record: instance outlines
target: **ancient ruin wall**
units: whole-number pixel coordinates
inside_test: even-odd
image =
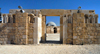
[[[100,24],[98,24],[97,20],[98,22],[98,15],[96,14],[90,14],[78,13],[74,13],[71,15],[73,20],[72,19],[72,23],[70,22],[69,24],[68,20],[71,21],[68,19],[68,14],[66,18],[67,18],[66,20],[64,19],[67,24],[67,25],[68,26],[63,28],[65,29],[66,28],[68,30],[63,34],[65,34],[64,37],[65,37],[63,43],[72,44],[80,44],[78,45],[83,44],[100,44],[100,33],[99,35],[100,31]],[[65,25],[64,22],[63,24]]]
[[[40,38],[42,35],[41,34],[41,25],[38,25],[41,23],[41,18],[39,18],[31,14],[25,13],[16,13],[14,14],[4,14],[5,19],[3,19],[3,23],[0,23],[0,44],[34,44],[34,43],[38,44],[40,40]],[[40,32],[40,35],[37,35],[38,32]],[[38,28],[39,26],[40,26],[40,28]],[[8,20],[5,20],[6,19]],[[36,39],[38,40],[35,40]]]

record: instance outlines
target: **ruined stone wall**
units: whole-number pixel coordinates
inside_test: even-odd
[[[34,44],[34,24],[36,19],[35,19],[34,15],[30,14],[29,16],[29,20],[28,29],[28,44]]]
[[[98,31],[100,31],[99,29],[100,28],[100,26],[99,26],[100,24],[99,24],[96,21],[98,21],[96,18],[97,18],[98,15],[94,14],[94,17],[93,16],[91,17],[91,15],[89,15],[89,17],[88,17],[88,21],[86,20],[86,18],[84,13],[80,13],[78,14],[78,13],[77,14],[74,13],[73,15],[73,44],[97,44],[100,43],[100,38],[99,37],[100,37],[99,32]],[[91,18],[94,20],[91,20]],[[86,22],[87,21],[87,22]]]
[[[16,27],[15,28],[16,25],[13,21],[13,17],[15,17],[15,15],[5,14],[3,14],[3,16],[5,19],[4,18],[1,24],[0,22],[0,44],[10,44],[10,43],[14,44],[15,37]]]
[[[10,14],[4,14],[3,16],[2,23],[0,23],[0,44],[8,44],[12,43],[19,44],[39,44],[39,43],[42,38],[42,42],[45,42],[46,26],[46,16],[60,16],[60,41],[65,44],[99,44],[100,42],[100,24],[98,24],[98,15],[96,15],[94,10],[80,10],[81,13],[77,13],[77,10],[52,10],[54,9],[50,10],[45,10],[46,9],[42,10],[24,10],[28,13],[20,13],[20,10],[10,10]]]
[[[3,14],[6,15],[5,19],[8,19],[6,20],[3,19],[3,21],[4,22],[0,23],[0,44],[32,44],[37,43],[38,44],[40,40],[41,35],[42,37],[41,23],[38,22],[41,22],[41,18],[37,18],[39,17],[32,15],[34,14],[29,15],[28,13],[17,13],[13,14],[7,14],[9,15]]]
[[[29,22],[28,13],[16,13],[15,21],[16,25],[16,29],[15,40],[16,42],[14,43],[19,44],[28,44],[28,37],[27,39],[28,35],[28,24]]]
[[[8,25],[6,24],[0,23],[0,44],[7,44],[8,39],[7,35],[7,31],[5,30],[7,30],[6,26]]]
[[[67,37],[66,42],[68,44],[72,44],[73,42],[73,24],[72,23],[68,23],[67,26],[67,35],[66,39]]]
[[[99,35],[100,31],[100,24],[96,23],[92,24],[94,23],[89,23],[85,25],[86,27],[84,29],[85,31],[83,39],[84,37],[84,43],[82,44],[100,44],[100,33]]]
[[[84,13],[74,13],[73,16],[73,44],[83,44],[84,40],[85,30],[84,32],[85,24],[85,20]]]
[[[63,43],[72,44],[80,44],[78,45],[83,44],[99,44],[100,42],[100,34],[99,36],[100,30],[100,23],[99,25],[97,21],[98,21],[97,17],[98,19],[98,15],[94,14],[93,15],[91,18],[91,16],[92,14],[91,14],[86,17],[87,14],[81,13],[73,13],[72,16],[72,20],[73,18],[72,23],[68,23],[69,19],[68,18],[68,14],[67,17],[66,17],[62,19],[66,20],[63,22],[64,26],[63,24],[64,32],[63,34],[66,34],[62,36],[66,38],[63,38]],[[65,25],[67,24],[67,27]],[[90,19],[92,18],[93,20]],[[65,24],[64,22],[65,22],[66,22]],[[67,29],[67,32],[66,30]]]
[[[34,24],[33,23],[29,23],[28,26],[28,44],[34,44]]]

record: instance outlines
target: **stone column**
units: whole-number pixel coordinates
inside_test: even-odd
[[[5,23],[7,23],[8,18],[8,14],[6,14]]]
[[[66,16],[68,17],[63,17],[63,44],[66,44],[68,34],[67,36],[67,26],[69,19],[68,18],[70,17]],[[70,21],[71,21],[71,20],[70,19]]]
[[[2,22],[5,23],[6,14],[3,14],[3,17]]]
[[[97,18],[94,18],[94,24],[96,19]]]
[[[63,17],[64,16],[60,15],[60,40],[63,44]]]
[[[42,16],[42,42],[45,42],[46,40],[46,35],[45,37],[46,33],[46,16]]]
[[[41,18],[35,18],[35,21],[34,26],[35,24],[34,29],[34,44],[39,44],[41,39],[42,33],[42,27],[41,22]]]
[[[2,20],[1,23],[3,23],[3,13],[1,16]]]
[[[7,14],[3,14],[2,21],[2,23],[7,23],[8,14],[7,16]]]

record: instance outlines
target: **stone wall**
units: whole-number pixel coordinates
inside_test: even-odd
[[[4,18],[2,23],[0,23],[0,44],[39,44],[39,42],[41,39],[42,33],[41,18],[38,17],[33,15],[34,14],[22,13],[17,13],[13,14],[8,14],[5,18],[8,20],[4,20]],[[5,13],[4,15],[6,15]]]
[[[99,30],[100,32],[100,24],[97,23],[98,19],[95,19],[99,17],[98,16],[97,14],[93,14],[93,15],[91,18],[91,15],[88,15],[86,19],[86,15],[88,14],[80,13],[74,13],[71,15],[69,16],[73,16],[70,18],[74,19],[72,21],[72,23],[68,23],[69,19],[68,18],[68,13],[67,16],[64,18],[63,16],[63,20],[66,20],[62,23],[64,24],[63,27],[64,32],[63,30],[63,35],[64,39],[63,37],[63,43],[72,44],[80,44],[78,45],[83,44],[99,44],[100,42],[100,37],[99,32],[100,34]],[[92,18],[93,20],[90,19]],[[66,30],[67,28],[67,32]],[[86,20],[87,19],[89,20]]]
[[[78,14],[78,13],[77,14],[74,13],[73,15],[73,44],[97,44],[100,43],[99,39],[100,40],[99,36],[100,37],[99,35],[99,32],[98,31],[100,31],[99,29],[100,28],[100,26],[99,26],[100,24],[97,23],[96,21],[98,21],[98,19],[95,19],[98,18],[98,15],[94,14],[94,16],[93,15],[89,15],[87,17],[88,18],[88,21],[86,20],[86,17],[84,17],[85,15],[84,13],[80,13]],[[91,20],[92,18],[93,20]],[[94,20],[96,20],[94,21]],[[87,21],[87,22],[86,21]]]
[[[46,16],[60,16],[60,41],[64,44],[100,44],[100,24],[98,22],[98,15],[94,13],[96,12],[93,10],[80,10],[81,13],[77,13],[77,10],[58,10],[50,9],[52,10],[47,9],[44,9],[40,10],[24,10],[26,11],[25,13],[21,13],[20,10],[10,10],[10,14],[3,14],[2,16],[3,20],[2,18],[2,23],[0,23],[0,44],[12,44],[10,43],[15,44],[39,44],[42,39],[42,42],[45,42],[46,35],[45,37],[46,31]],[[49,33],[49,31],[46,32]],[[52,32],[53,34],[53,31]]]

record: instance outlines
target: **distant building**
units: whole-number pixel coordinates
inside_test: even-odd
[[[49,22],[48,24],[47,22],[46,29],[46,33],[60,33],[60,26],[55,26],[57,25],[53,22]]]

